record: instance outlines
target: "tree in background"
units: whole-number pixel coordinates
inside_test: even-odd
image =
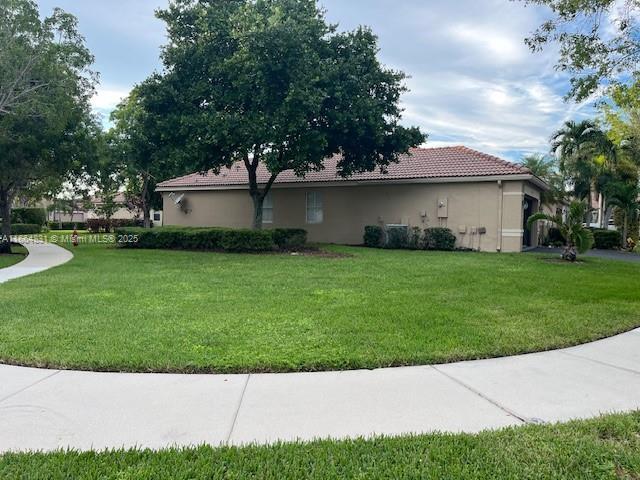
[[[36,4],[30,0],[4,0],[0,5],[0,125],[0,216],[3,220],[0,242],[0,253],[10,252],[11,212],[13,200],[21,191],[46,185],[61,184],[72,173],[80,174],[85,168],[88,156],[92,151],[93,135],[97,126],[90,114],[89,99],[93,92],[95,77],[89,69],[93,59],[77,29],[76,18],[57,8],[51,16],[41,21]]]
[[[166,73],[151,78],[143,87],[152,113],[159,119],[163,140],[178,163],[190,166],[192,170],[218,172],[238,161],[246,167],[250,196],[254,204],[253,227],[262,228],[262,202],[279,174],[292,169],[298,176],[322,169],[325,159],[339,153],[338,171],[344,178],[358,172],[381,169],[398,160],[399,156],[426,139],[418,129],[401,127],[400,95],[406,91],[403,73],[384,68],[377,59],[377,37],[367,27],[339,34],[334,26],[328,25],[315,0],[177,0],[157,14],[167,24],[169,41],[162,54]],[[261,165],[269,172],[268,182],[260,186],[257,172]]]
[[[159,207],[160,195],[155,192],[155,183],[186,172],[177,168],[176,163],[172,157],[166,153],[162,145],[161,130],[159,124],[160,118],[150,114],[145,104],[146,100],[143,96],[143,92],[147,90],[144,84],[133,89],[128,98],[121,102],[111,115],[111,120],[115,126],[108,132],[109,143],[113,162],[118,164],[126,189],[125,193],[130,209],[139,209],[143,215],[143,224],[146,229],[151,226],[150,209]]]
[[[580,122],[566,121],[562,128],[553,134],[551,148],[559,160],[559,169],[564,181],[570,189],[573,196],[578,199],[587,201],[590,207],[595,194],[602,193],[602,175],[611,170],[617,161],[616,148],[603,130],[593,120],[584,120]]]
[[[549,186],[549,190],[541,192],[541,198],[540,207],[545,206],[552,207],[563,201],[566,198],[567,194],[562,176],[559,171],[558,161],[555,157],[541,154],[532,154],[524,157],[521,162],[522,166],[529,169],[533,174],[544,181]]]
[[[618,181],[609,183],[607,185],[608,202],[619,210],[622,218],[621,224],[622,228],[622,240],[625,247],[628,245],[629,233],[629,229],[630,225],[635,225],[638,221],[638,217],[640,209],[640,189],[636,183]],[[634,236],[637,238],[637,231]]]
[[[558,44],[559,50],[557,69],[571,74],[571,89],[569,95],[579,101],[584,99],[597,92],[598,88],[620,85],[628,81],[631,76],[640,73],[640,0],[521,0],[528,4],[543,5],[551,9],[553,17],[544,23],[525,41],[533,51],[539,51],[551,44]]]
[[[581,201],[573,201],[569,207],[566,219],[559,215],[551,215],[541,212],[533,214],[528,220],[527,224],[529,228],[538,221],[543,220],[553,223],[559,230],[566,243],[562,254],[562,258],[569,261],[575,261],[577,257],[577,253],[583,253],[587,251],[592,247],[594,240],[593,233],[582,224],[588,210],[587,205]]]

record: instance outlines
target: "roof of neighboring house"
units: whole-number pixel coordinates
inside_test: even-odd
[[[320,182],[403,180],[422,179],[483,177],[500,177],[514,175],[532,175],[530,170],[502,159],[462,146],[451,147],[411,149],[410,154],[401,156],[399,162],[388,166],[385,173],[379,170],[355,174],[347,178],[340,177],[337,173],[338,156],[327,159],[324,164],[325,168],[318,172],[309,172],[303,177],[296,176],[292,170],[282,172],[276,179],[275,184],[313,183]],[[158,189],[165,190],[185,188],[196,189],[200,187],[207,189],[221,187],[248,185],[248,176],[244,163],[238,162],[230,168],[223,168],[217,175],[210,171],[205,174],[195,173],[158,183]],[[260,164],[257,171],[258,183],[263,184],[271,177],[265,166]]]
[[[124,193],[120,192],[115,195],[113,199],[114,203],[118,204],[122,204],[126,203],[126,197]],[[98,195],[99,196],[92,197],[90,200],[91,203],[95,205],[99,205],[103,203],[104,203],[102,197]]]

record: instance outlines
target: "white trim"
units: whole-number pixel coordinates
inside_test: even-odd
[[[426,184],[455,183],[494,182],[499,180],[506,181],[527,181],[544,190],[548,189],[547,185],[535,176],[528,174],[516,174],[514,175],[473,176],[457,177],[425,178],[399,179],[353,180],[331,181],[315,181],[285,182],[273,184],[272,188],[318,188],[339,186],[380,185]],[[155,189],[159,192],[186,191],[236,190],[248,190],[248,184],[236,184],[234,185],[170,186],[160,186]],[[262,186],[265,184],[258,184]]]
[[[523,192],[504,192],[503,195],[508,196],[523,196],[526,194]]]
[[[524,233],[524,229],[503,229],[502,232],[502,236],[505,237],[522,237]]]

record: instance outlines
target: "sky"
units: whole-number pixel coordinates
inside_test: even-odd
[[[525,6],[521,1],[501,0],[320,0],[329,22],[338,24],[339,30],[348,30],[367,24],[379,37],[380,59],[388,67],[401,70],[411,77],[406,81],[410,90],[402,99],[404,125],[421,127],[429,136],[426,146],[464,145],[517,162],[527,153],[548,153],[550,136],[568,119],[580,119],[594,115],[592,104],[588,102],[579,105],[563,100],[569,86],[569,78],[553,69],[556,57],[553,49],[540,53],[531,53],[523,39],[546,18],[548,12],[541,7]],[[161,71],[160,48],[166,41],[164,23],[154,17],[154,10],[167,5],[167,0],[39,0],[41,14],[46,15],[58,6],[78,17],[79,27],[96,59],[94,69],[100,72],[100,83],[93,101],[93,108],[107,119],[109,113],[137,82],[141,82],[154,71]]]

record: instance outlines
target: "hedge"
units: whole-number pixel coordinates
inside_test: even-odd
[[[39,234],[42,230],[42,226],[38,224],[31,224],[17,223],[11,225],[11,235],[28,235]]]
[[[365,231],[363,239],[365,246],[373,248],[381,248],[384,243],[384,230],[382,227],[375,225],[371,225],[369,226],[365,226]]]
[[[454,250],[456,238],[450,229],[439,227],[433,227],[425,229],[423,233],[418,227],[409,228],[393,227],[386,229],[380,226],[373,225],[365,226],[365,231],[363,239],[365,246],[375,248],[406,249],[417,250],[415,249],[438,250]]]
[[[441,227],[434,227],[425,229],[424,242],[424,247],[429,250],[442,250],[449,251],[454,250],[456,238],[450,229]]]
[[[599,249],[614,249],[622,247],[622,237],[620,232],[615,230],[593,229],[594,241],[594,248]]]
[[[108,233],[117,228],[138,227],[143,227],[144,221],[141,219],[110,219],[98,218],[96,219],[88,219],[86,223],[86,227],[93,232],[106,232]],[[150,226],[154,226],[152,222]]]
[[[86,230],[86,222],[65,222],[59,223],[61,222],[50,221],[48,224],[48,228],[51,230],[72,230],[76,229],[81,230]]]
[[[43,226],[45,226],[47,222],[47,216],[46,211],[42,208],[13,208],[11,212],[11,222],[14,224],[33,224]]]
[[[296,229],[292,228],[288,229],[282,228],[277,228],[272,230],[271,229],[273,241],[278,248],[282,250],[288,250],[301,248],[305,246],[307,242],[307,231],[303,229]]]
[[[264,252],[278,249],[285,250],[302,247],[306,242],[307,232],[299,229],[252,230],[244,229],[179,227],[172,227],[168,226],[151,229],[137,228],[115,228],[116,240],[120,247],[127,248],[192,250],[207,250],[231,252]]]

